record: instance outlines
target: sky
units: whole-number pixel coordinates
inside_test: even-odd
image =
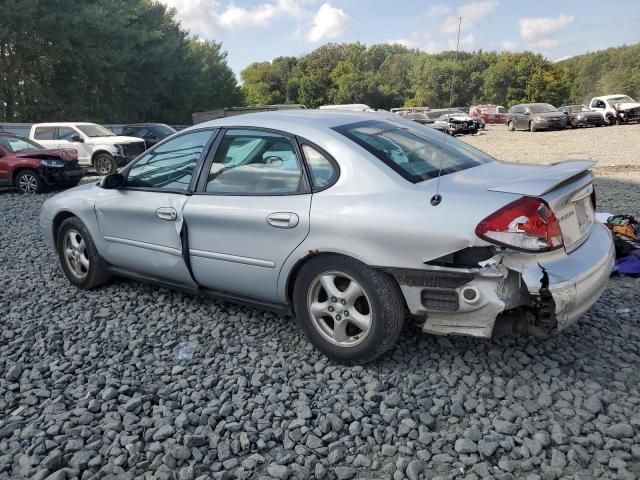
[[[201,39],[221,41],[228,54],[228,63],[238,76],[241,70],[253,62],[268,61],[283,55],[303,55],[328,42],[396,43],[431,53],[455,48],[459,17],[463,17],[460,50],[536,51],[555,61],[590,51],[640,42],[640,0],[537,0],[533,1],[507,0],[453,0],[447,1],[399,0],[160,0],[175,9],[182,26]]]

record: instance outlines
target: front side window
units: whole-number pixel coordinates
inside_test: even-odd
[[[34,137],[37,140],[54,140],[56,127],[36,127]]]
[[[298,193],[303,176],[301,167],[292,140],[279,134],[248,130],[229,130],[222,139],[214,157],[206,182],[205,191],[213,193],[253,195],[264,195],[273,194],[277,195]]]
[[[78,132],[77,132],[73,129],[69,127],[58,127],[57,139],[62,140],[72,141],[72,137],[77,136],[79,136]]]
[[[182,135],[167,142],[143,155],[129,170],[126,183],[128,187],[163,189],[172,190],[188,190],[196,166],[213,134],[213,130],[199,130]]]
[[[337,171],[333,163],[323,154],[313,147],[307,144],[303,144],[302,149],[310,172],[312,185],[316,189],[321,189],[326,187],[332,183],[337,175]]]
[[[366,121],[335,127],[335,130],[344,135],[377,157],[406,179],[414,183],[434,178],[438,175],[441,165],[443,175],[473,167],[492,161],[492,157],[457,139],[448,139],[443,141],[442,134],[434,129],[418,125],[411,128],[384,121]]]

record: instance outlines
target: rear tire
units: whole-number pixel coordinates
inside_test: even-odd
[[[393,347],[403,327],[405,312],[405,304],[400,290],[393,277],[351,258],[338,255],[322,255],[311,259],[304,265],[295,282],[293,296],[295,312],[298,323],[311,343],[327,356],[344,364],[361,364],[372,361]]]
[[[507,126],[509,131],[515,131],[515,127],[513,121],[508,121]]]
[[[101,176],[105,176],[116,172],[117,166],[115,160],[111,154],[102,152],[96,155],[93,162],[93,165],[97,173]]]
[[[44,189],[45,186],[43,181],[35,170],[28,169],[20,171],[15,178],[15,185],[21,194],[30,194],[41,193]]]
[[[89,233],[83,223],[76,217],[70,217],[62,222],[56,234],[56,248],[64,273],[70,282],[81,289],[91,289],[106,283],[110,278],[110,274],[105,268]]]

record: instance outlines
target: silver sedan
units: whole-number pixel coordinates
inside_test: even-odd
[[[589,161],[570,161],[547,166],[504,163],[449,136],[392,114],[300,110],[243,115],[200,124],[175,134],[148,151],[118,173],[56,195],[43,204],[40,223],[46,238],[58,255],[67,279],[80,288],[95,288],[117,275],[293,314],[310,341],[328,356],[348,364],[373,360],[395,344],[405,321],[420,321],[424,332],[444,335],[457,334],[488,338],[498,331],[549,337],[576,321],[595,302],[605,288],[615,255],[611,235],[594,217],[595,197]]]

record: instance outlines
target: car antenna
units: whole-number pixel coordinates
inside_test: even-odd
[[[450,110],[452,106],[452,102],[453,92],[456,70],[458,59],[458,55],[460,40],[461,27],[462,17],[459,17],[459,24],[455,57],[450,89],[450,95],[448,108]],[[430,202],[432,206],[436,206],[440,204],[442,200],[442,197],[439,192],[440,184],[440,180],[442,172],[443,156],[443,152],[441,152],[440,157],[440,162],[438,175],[437,180],[436,188],[436,192],[431,199]],[[446,145],[447,135],[445,131],[445,135],[443,141],[443,147]]]

